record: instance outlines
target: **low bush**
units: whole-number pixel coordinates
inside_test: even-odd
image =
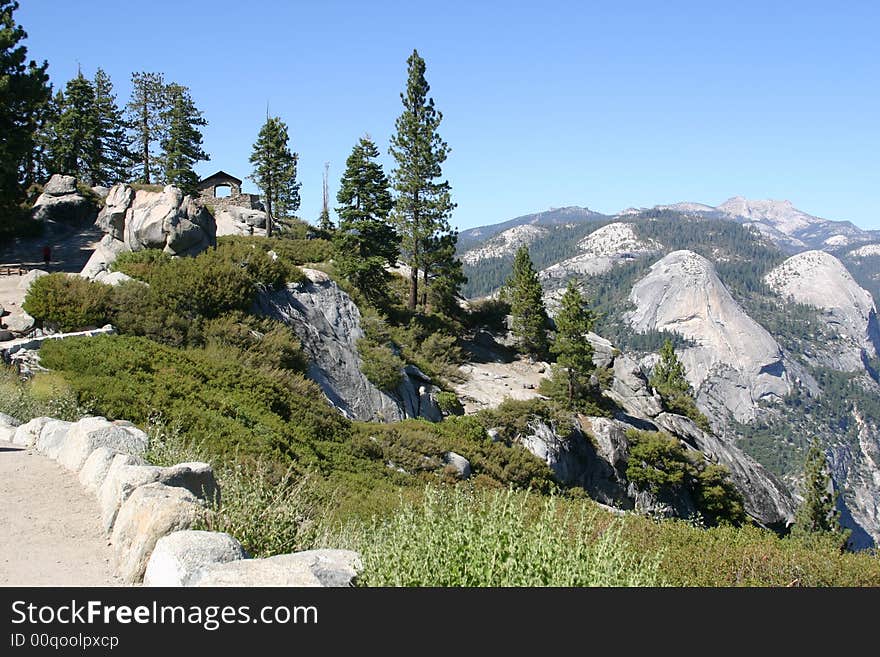
[[[388,344],[378,344],[367,338],[360,338],[357,343],[358,352],[361,359],[361,370],[368,380],[381,390],[388,391],[394,391],[400,384],[403,378],[403,368],[406,364]]]
[[[92,282],[76,276],[68,276],[62,273],[53,273],[36,279],[31,285],[21,307],[42,326],[56,328],[65,332],[80,330],[91,327],[100,327],[112,319],[113,289],[109,286]]]
[[[26,382],[20,378],[14,368],[0,365],[0,412],[11,416],[22,422],[26,422],[37,417],[51,417],[68,421],[75,421],[91,413],[92,409],[90,405],[80,403],[75,393],[60,374],[51,372],[41,372]]]
[[[506,492],[472,492],[457,488],[427,489],[422,504],[405,504],[389,519],[368,525],[351,525],[341,532],[334,542],[360,551],[365,566],[359,583],[368,586],[530,586],[653,586],[661,583],[657,573],[659,560],[656,554],[638,555],[630,549],[622,538],[620,525],[614,524],[597,536],[595,522],[598,512],[586,504],[559,506],[554,498],[535,499],[535,494]]]

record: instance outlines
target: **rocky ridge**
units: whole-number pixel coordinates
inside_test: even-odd
[[[539,275],[544,282],[556,279],[565,279],[574,275],[597,275],[607,272],[616,265],[642,255],[660,252],[662,246],[653,240],[643,240],[638,238],[630,223],[614,222],[596,230],[578,243],[581,253],[542,270]]]

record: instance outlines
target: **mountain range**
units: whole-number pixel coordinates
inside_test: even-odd
[[[638,209],[631,208],[611,216],[576,207],[561,208],[463,232],[460,253],[469,281],[465,291],[471,298],[492,294],[507,278],[515,249],[527,244],[542,283],[551,316],[563,288],[573,279],[585,291],[600,316],[595,331],[632,355],[648,373],[664,339],[673,339],[700,407],[720,439],[740,448],[778,476],[797,496],[804,453],[814,435],[820,438],[829,457],[842,515],[854,532],[853,543],[862,548],[880,541],[880,337],[875,300],[880,292],[880,231],[863,230],[849,222],[826,220],[799,210],[788,201],[750,200],[736,196],[716,207],[692,202]]]

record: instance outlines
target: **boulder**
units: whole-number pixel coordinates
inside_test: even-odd
[[[442,414],[433,397],[439,392],[426,375],[413,366],[407,366],[401,373],[401,383],[395,391],[380,390],[362,373],[357,341],[365,335],[361,323],[361,314],[353,300],[325,273],[317,270],[302,269],[308,280],[301,283],[290,283],[282,290],[259,293],[255,311],[285,323],[296,333],[309,359],[308,376],[319,385],[329,401],[346,416],[357,420],[390,422],[412,417],[421,417],[434,421],[442,420]]]
[[[92,192],[101,199],[105,199],[109,194],[110,188],[105,186],[97,185],[91,187]]]
[[[137,190],[121,182],[110,189],[96,223],[106,234],[90,260],[81,272],[84,277],[93,278],[101,271],[107,271],[120,252],[161,249],[172,255],[194,255],[216,244],[216,224],[213,216],[190,196],[173,186],[167,186],[161,191]]]
[[[591,344],[593,351],[593,363],[597,368],[602,369],[610,366],[613,362],[617,351],[610,341],[590,331],[586,337],[587,341]]]
[[[116,574],[128,585],[141,581],[149,558],[158,540],[172,532],[189,529],[204,516],[204,508],[201,502],[188,490],[159,483],[151,483],[135,489],[121,507],[114,525],[111,540],[115,555]]]
[[[116,519],[118,511],[133,491],[142,486],[158,482],[166,486],[186,488],[196,497],[211,501],[220,495],[210,464],[203,463],[184,463],[169,467],[123,463],[118,467],[110,469],[101,487],[99,500],[101,511],[102,526],[106,532],[110,531]]]
[[[263,559],[249,559],[211,565],[203,569],[192,581],[192,585],[202,587],[234,587],[257,586],[280,587],[352,587],[362,567],[360,556],[355,552],[344,550],[331,550],[323,549],[290,554],[285,554]]]
[[[613,379],[611,387],[605,394],[633,415],[641,417],[652,417],[662,412],[662,406],[660,400],[649,391],[647,381],[638,364],[630,356],[623,355],[616,358],[613,365]]]
[[[42,428],[34,444],[35,449],[42,454],[56,460],[65,443],[70,429],[74,423],[54,419],[50,419]]]
[[[4,329],[0,329],[0,343],[10,341],[15,339],[15,335],[10,330]]]
[[[79,223],[94,221],[98,213],[98,209],[93,200],[83,195],[77,188],[76,179],[71,176],[55,174],[44,187],[43,192],[37,199],[32,210],[32,216],[35,220],[68,223]]]
[[[102,271],[95,275],[93,280],[106,285],[115,286],[119,285],[125,282],[137,280],[122,272],[117,271],[113,272]],[[147,284],[141,281],[137,282],[147,287]]]
[[[445,453],[442,459],[444,464],[453,468],[459,478],[464,479],[470,478],[471,474],[471,464],[466,458],[454,452],[450,451]]]
[[[111,531],[119,508],[123,500],[115,492],[121,488],[121,484],[117,483],[122,476],[121,471],[128,466],[140,466],[145,465],[144,459],[128,454],[116,454],[112,458],[101,483],[95,490],[101,512],[102,527],[108,535]],[[130,487],[126,493],[126,497],[134,489]],[[152,483],[150,480],[142,483]]]
[[[110,265],[114,262],[120,254],[129,250],[124,242],[115,239],[109,235],[105,235],[100,241],[86,264],[81,271],[79,275],[86,278],[95,279],[102,273],[109,272]]]
[[[112,422],[102,417],[87,417],[78,421],[71,427],[66,440],[58,455],[58,462],[67,469],[78,472],[92,452],[99,447],[106,447],[120,453],[139,455],[145,454],[148,443],[148,436],[132,423],[123,421]]]
[[[13,444],[25,447],[33,447],[43,428],[52,418],[43,416],[33,419],[17,427],[13,435],[12,440]]]
[[[34,326],[35,322],[34,318],[26,313],[22,312],[18,314],[5,317],[3,321],[9,331],[20,333],[28,331]]]
[[[140,455],[147,451],[148,436],[130,422],[120,421],[112,422],[102,417],[87,417],[75,423],[71,428],[64,445],[58,453],[58,462],[70,471],[79,472],[89,455],[99,447],[106,447],[116,452]]]
[[[33,282],[39,278],[48,275],[49,272],[38,269],[32,269],[18,279],[18,288],[25,291],[25,295]]]
[[[79,481],[87,491],[97,495],[107,475],[113,460],[119,453],[105,446],[102,446],[95,449],[86,460],[79,472]]]
[[[220,564],[249,558],[239,542],[227,533],[192,530],[184,530],[172,533],[158,540],[146,566],[143,582],[144,586],[187,586],[201,570],[213,564]]]
[[[215,215],[217,230],[217,236],[228,235],[265,235],[266,213],[260,210],[229,205],[217,211]]]

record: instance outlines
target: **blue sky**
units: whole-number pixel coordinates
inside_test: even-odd
[[[28,32],[29,56],[49,60],[53,84],[61,86],[81,68],[90,77],[99,65],[111,75],[123,103],[127,98],[131,71],[161,71],[167,79],[189,86],[210,124],[203,133],[211,161],[197,166],[201,175],[222,169],[244,178],[249,172],[248,157],[267,108],[287,121],[303,187],[300,215],[313,222],[320,211],[322,167],[329,161],[332,198],[352,145],[366,132],[378,142],[387,171],[391,164],[387,151],[406,77],[405,61],[415,46],[425,59],[432,96],[445,117],[439,131],[453,149],[444,169],[458,206],[452,222],[463,229],[558,206],[581,205],[603,212],[688,200],[716,205],[733,195],[791,200],[799,209],[831,219],[847,219],[865,228],[880,228],[880,39],[880,3],[872,2],[518,2],[322,2],[215,1],[25,0],[15,16]]]

